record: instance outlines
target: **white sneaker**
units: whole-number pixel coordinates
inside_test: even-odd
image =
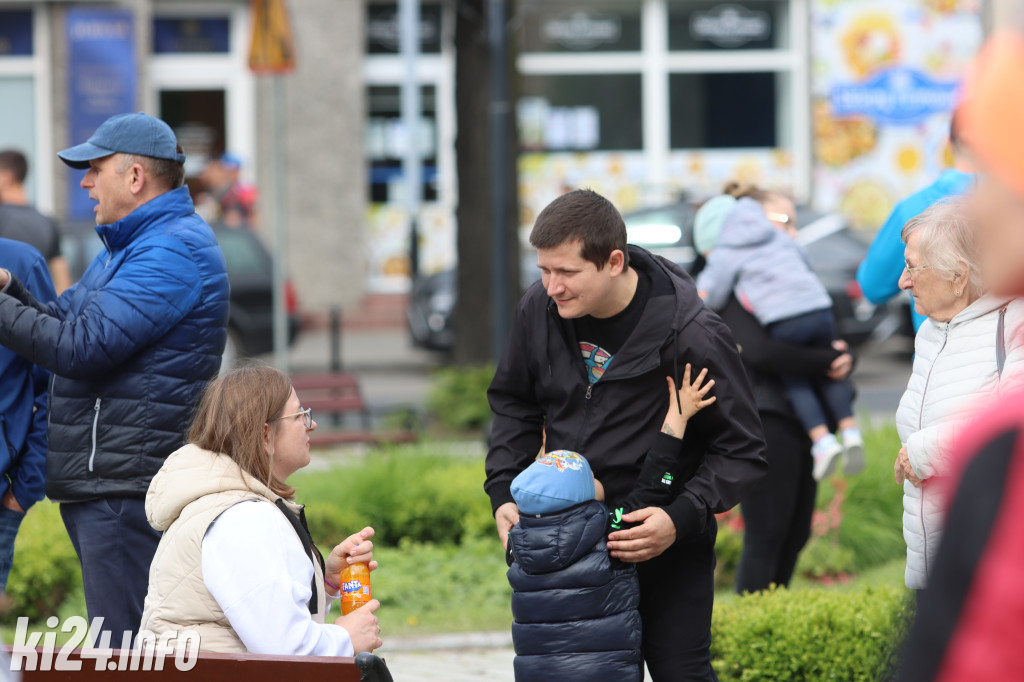
[[[820,482],[835,472],[838,457],[843,453],[843,447],[838,441],[833,434],[829,434],[813,444],[811,451],[814,459],[813,476],[816,481]]]
[[[860,431],[856,428],[842,430],[843,459],[842,457],[843,470],[845,474],[851,476],[860,474],[865,469],[865,463],[864,442]]]

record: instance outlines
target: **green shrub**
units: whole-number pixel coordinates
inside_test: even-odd
[[[743,543],[743,521],[738,508],[718,516],[718,532],[715,545],[716,560],[715,577],[715,590],[732,588],[735,583],[735,578],[742,553]]]
[[[511,591],[507,579],[504,552],[496,534],[492,533],[488,537],[465,540],[460,546],[423,544],[404,540],[399,547],[381,547],[374,552],[381,568],[372,575],[373,596],[381,601],[382,607],[378,612],[385,635],[490,630],[508,630],[512,620],[510,607]]]
[[[715,605],[712,629],[712,649],[713,665],[722,682],[749,682],[842,680],[846,682],[872,682],[890,679],[895,668],[896,656],[912,614],[906,590],[892,587],[864,587],[844,592],[817,589],[793,591],[778,589],[748,595]]]
[[[44,501],[33,506],[23,521],[16,538],[14,561],[5,593],[12,601],[12,607],[4,614],[3,622],[13,624],[19,616],[26,616],[35,621],[57,614],[59,607],[68,595],[81,587],[81,573],[80,564],[62,521],[58,505]]]
[[[465,537],[493,534],[494,523],[488,499],[482,488],[485,476],[482,459],[441,453],[436,446],[420,445],[400,447],[373,452],[360,461],[338,465],[330,470],[297,474],[289,480],[297,488],[297,499],[307,505],[307,517],[313,537],[323,547],[329,547],[366,525],[375,527],[377,544],[397,546],[403,539],[419,542],[460,543]]]
[[[482,429],[492,417],[486,393],[494,374],[493,364],[473,367],[453,367],[443,368],[436,371],[427,397],[427,411],[446,428],[458,430],[471,430]]]

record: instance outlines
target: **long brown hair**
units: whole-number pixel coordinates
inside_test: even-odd
[[[295,489],[273,476],[270,459],[264,447],[263,437],[264,425],[270,423],[272,436],[276,431],[279,422],[274,421],[283,411],[292,390],[291,382],[284,373],[267,365],[249,364],[221,375],[209,384],[202,397],[188,435],[188,442],[210,451],[227,455],[243,470],[265,485],[276,494],[288,499],[294,499]]]

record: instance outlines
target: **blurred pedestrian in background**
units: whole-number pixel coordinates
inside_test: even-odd
[[[233,228],[245,228],[254,230],[259,226],[258,203],[258,192],[253,185],[241,181],[240,176],[242,162],[240,157],[227,151],[218,159],[209,162],[203,171],[201,178],[216,208],[215,220]]]
[[[708,200],[699,210],[694,220],[694,243],[699,253],[706,258],[706,264],[695,280],[698,291],[712,309],[722,311],[732,293],[753,314],[773,338],[807,347],[830,348],[835,340],[835,323],[830,296],[811,268],[808,255],[788,232],[789,214],[772,214],[783,219],[776,224],[770,221],[761,203],[747,194],[738,199],[727,193]],[[863,440],[853,414],[854,391],[851,383],[827,378],[781,374],[782,379],[793,407],[812,443],[815,480],[820,481],[832,474],[841,454],[846,474],[859,474],[864,465]],[[829,427],[830,422],[836,424],[842,440],[837,439]]]
[[[45,496],[46,440],[49,372],[33,364],[6,348],[0,347],[0,436],[0,488],[3,492],[0,503],[0,592],[5,590],[13,559],[15,538],[21,522],[29,508]],[[33,247],[17,241],[0,238],[0,266],[12,272],[41,303],[49,303],[57,297],[43,256]]]
[[[80,184],[96,202],[96,229],[106,248],[98,254],[81,279],[52,304],[41,303],[19,279],[0,269],[0,344],[54,373],[51,383],[47,467],[47,496],[61,503],[61,515],[82,565],[86,604],[90,618],[104,617],[103,628],[113,632],[116,641],[139,627],[150,562],[160,536],[147,522],[143,501],[151,479],[168,455],[179,446],[199,394],[218,369],[225,344],[228,309],[228,285],[224,257],[211,229],[195,214],[187,189],[183,187],[185,158],[169,125],[158,119],[139,113],[115,115],[100,125],[88,141],[57,154],[70,167],[87,170]]]
[[[904,651],[899,678],[902,682],[959,682],[963,680],[1018,681],[1024,668],[1024,581],[1020,578],[1024,559],[1024,402],[1024,392],[1017,381],[1001,397],[977,401],[978,416],[953,448],[952,472],[947,481],[951,496],[944,535],[929,576],[928,589],[919,596],[916,620]],[[1024,68],[1024,36],[1004,32],[991,40],[976,60],[965,85],[964,124],[983,176],[970,204],[979,244],[979,260],[991,295],[1008,297],[1024,295],[1024,147],[1020,126],[1024,116],[1024,90],[1019,86]]]
[[[28,173],[28,162],[25,156],[17,150],[7,149],[0,152],[0,237],[28,243],[40,251],[46,259],[53,283],[58,295],[71,285],[70,268],[60,249],[60,235],[56,222],[43,215],[30,205],[24,186]]]
[[[900,292],[899,284],[903,266],[904,246],[901,236],[905,224],[930,206],[947,197],[961,195],[971,187],[975,170],[968,146],[965,141],[960,111],[954,111],[949,132],[949,143],[954,165],[944,172],[929,186],[899,202],[874,238],[867,255],[858,268],[857,281],[865,298],[872,303],[878,305],[884,304]],[[914,332],[918,331],[926,316],[911,304]]]
[[[908,550],[905,581],[908,588],[923,591],[940,542],[946,503],[939,486],[934,485],[935,479],[948,473],[952,447],[979,407],[1006,380],[1024,372],[1024,302],[1008,296],[985,295],[984,268],[979,262],[975,223],[969,218],[966,200],[956,199],[937,203],[907,223],[901,234],[906,244],[904,269],[899,287],[912,293],[916,310],[928,317],[916,336],[913,372],[895,415],[902,446],[894,466],[896,481],[904,487],[903,529]]]
[[[743,496],[741,503],[744,520],[743,550],[736,578],[736,590],[741,593],[766,589],[771,585],[788,585],[794,572],[799,554],[809,538],[817,490],[810,440],[795,412],[782,382],[781,375],[845,381],[853,370],[854,359],[845,342],[838,341],[827,347],[809,347],[773,338],[753,314],[731,293],[720,315],[731,331],[752,384],[766,443],[767,474]],[[725,189],[740,196],[756,198],[767,209],[766,213],[777,227],[788,231],[797,229],[795,208],[792,201],[783,195],[730,183]],[[709,251],[716,246],[715,233],[701,233],[700,244]],[[702,227],[710,224],[701,219]]]

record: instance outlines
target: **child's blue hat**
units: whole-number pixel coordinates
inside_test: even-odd
[[[594,499],[595,491],[593,475],[587,460],[577,453],[565,450],[557,450],[540,456],[513,480],[511,486],[511,493],[521,514],[534,515],[547,514],[561,511],[580,503]]]

